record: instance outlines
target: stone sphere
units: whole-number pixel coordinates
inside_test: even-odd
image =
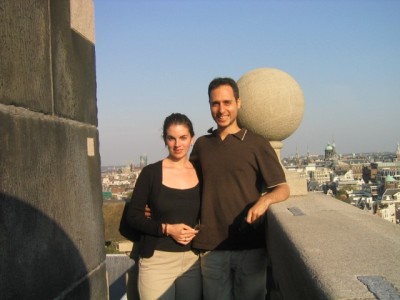
[[[304,98],[303,93],[298,83],[288,74],[280,70],[272,68],[260,68],[251,71],[243,75],[238,81],[241,103],[241,108],[239,109],[238,118],[239,125],[261,135],[270,141],[282,141],[291,135],[299,126],[302,120],[304,113]]]

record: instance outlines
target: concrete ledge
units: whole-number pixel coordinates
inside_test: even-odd
[[[321,193],[309,193],[304,196],[292,197],[286,201],[272,206],[268,214],[268,246],[274,281],[278,290],[280,297],[284,299],[377,299],[377,291],[371,290],[357,278],[364,276],[378,276],[385,279],[399,297],[400,285],[400,226],[393,224],[373,215]]]

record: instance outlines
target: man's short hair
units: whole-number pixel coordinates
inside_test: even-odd
[[[211,81],[208,88],[208,96],[210,100],[210,95],[213,90],[223,85],[227,85],[231,87],[233,90],[234,96],[236,100],[239,99],[239,89],[237,84],[236,81],[231,78],[227,77],[218,77],[220,78],[216,78]]]

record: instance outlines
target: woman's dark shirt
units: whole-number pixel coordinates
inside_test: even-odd
[[[182,190],[170,188],[162,185],[162,160],[144,167],[136,183],[127,214],[127,220],[129,225],[134,229],[142,233],[139,249],[139,254],[143,257],[151,257],[155,249],[167,251],[187,251],[191,247],[172,247],[172,238],[164,236],[162,229],[162,223],[183,223],[190,222],[188,225],[193,227],[197,222],[199,216],[200,202],[200,195],[199,184],[192,188]],[[152,214],[151,218],[146,218],[144,212],[146,204],[150,207]],[[174,248],[176,250],[165,250]]]
[[[174,224],[183,223],[193,228],[198,221],[198,215],[200,207],[200,196],[199,183],[195,187],[183,190],[172,188],[162,185],[160,190],[159,197],[154,202],[154,206],[157,211],[162,223]],[[156,250],[175,252],[186,251],[191,250],[191,244],[186,245],[178,244],[175,240],[170,237],[159,238],[156,248]]]

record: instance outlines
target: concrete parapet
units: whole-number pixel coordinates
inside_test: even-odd
[[[128,256],[124,254],[108,254],[106,257],[107,271],[109,290],[109,300],[119,300],[123,298],[127,291],[128,274],[130,269],[135,266],[135,261]]]
[[[298,173],[289,171],[285,169],[284,169],[287,182],[290,188],[290,194],[293,196],[307,195],[307,182],[305,178],[300,176]]]
[[[292,197],[286,201],[273,205],[268,212],[268,248],[276,290],[271,293],[277,299],[399,299],[400,283],[400,227],[362,210],[320,193],[309,193],[304,196]],[[377,277],[386,282],[395,298],[386,298],[380,294],[372,284],[368,286],[361,281],[365,278],[375,281]]]

